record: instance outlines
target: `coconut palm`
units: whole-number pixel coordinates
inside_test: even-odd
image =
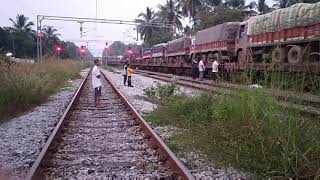
[[[178,3],[181,8],[182,12],[183,15],[190,18],[190,19],[194,19],[194,18],[200,9],[203,8],[203,1],[201,0],[177,0]]]
[[[289,3],[290,0],[275,0],[276,3],[274,5],[275,8],[284,8],[288,7]]]
[[[245,5],[246,1],[244,0],[226,0],[225,3],[226,6],[233,9],[239,8],[243,8]]]
[[[181,13],[179,4],[176,1],[172,0],[167,0],[166,4],[165,5],[161,5],[161,4],[158,6],[159,8],[157,15],[160,19],[160,21],[167,23],[173,24],[174,26],[180,30],[184,29],[183,28],[181,21],[182,16]]]
[[[238,9],[242,11],[244,15],[249,16],[256,15],[257,13],[257,12],[253,10],[257,5],[254,1],[250,2],[247,6],[246,4],[246,0],[226,0],[224,4],[227,7],[233,9]]]
[[[259,14],[264,14],[270,12],[270,8],[269,7],[266,3],[265,1],[267,0],[258,0],[257,7],[257,11],[258,9]]]
[[[142,25],[138,25],[137,29],[141,36],[141,40],[142,39],[145,41],[149,41],[152,37],[152,36],[159,27],[152,26],[153,23],[157,23],[155,22],[157,21],[155,13],[153,12],[151,8],[147,7],[145,13],[141,13],[138,15],[138,19],[135,20],[135,22],[140,24]]]
[[[252,7],[258,11],[259,15],[265,14],[270,12],[274,10],[275,9],[270,7],[266,4],[266,0],[258,0],[258,3],[257,3],[253,1],[250,3]]]
[[[32,31],[31,27],[35,24],[34,23],[30,21],[28,23],[28,18],[23,15],[21,15],[17,14],[16,18],[14,21],[11,17],[9,20],[13,23],[13,27],[16,31],[21,32],[30,32]]]
[[[213,7],[221,5],[223,1],[221,0],[205,0],[204,2],[208,5]]]
[[[57,29],[52,26],[45,26],[42,30],[42,32],[44,32],[45,37],[47,40],[49,45],[51,45],[56,42],[60,40],[59,39],[60,34],[56,33],[57,31]]]

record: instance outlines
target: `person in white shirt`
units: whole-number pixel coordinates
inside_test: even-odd
[[[201,82],[203,79],[204,74],[205,70],[205,67],[204,62],[205,56],[203,56],[199,63],[199,78]]]
[[[122,74],[124,78],[124,87],[127,81],[127,74],[128,76],[127,64],[125,64],[124,67]]]
[[[215,82],[218,78],[218,68],[219,64],[216,58],[215,57],[212,63],[212,78]]]
[[[94,62],[95,65],[92,70],[92,83],[94,90],[94,94],[95,106],[97,107],[101,107],[100,101],[101,91],[101,74],[99,66],[100,66],[100,61],[99,59],[95,59]]]

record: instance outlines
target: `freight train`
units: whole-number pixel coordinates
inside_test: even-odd
[[[136,68],[169,73],[182,74],[191,74],[191,60],[194,58],[204,58],[207,71],[210,75],[211,64],[210,60],[217,59],[223,72],[240,72],[245,70],[268,71],[293,71],[295,72],[306,71],[319,74],[320,66],[320,2],[315,4],[299,3],[288,8],[275,10],[269,13],[262,15],[250,17],[242,22],[229,22],[225,23],[199,31],[192,37],[184,37],[164,43],[156,45],[149,49],[142,51],[141,55],[134,58],[128,59],[130,64]],[[110,61],[109,64],[116,64],[123,63],[126,61]]]

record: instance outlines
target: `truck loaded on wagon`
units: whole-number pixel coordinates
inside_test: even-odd
[[[264,63],[275,64],[273,63],[283,64],[285,71],[285,66],[298,67],[305,67],[304,65],[315,63],[314,65],[319,66],[320,50],[320,2],[313,4],[299,3],[287,8],[276,10],[270,13],[258,16],[251,17],[246,21],[241,24],[236,46],[237,50],[239,53],[238,60],[240,64],[253,63]],[[310,65],[311,68],[316,66]]]
[[[152,55],[153,63],[155,63],[156,64],[161,62],[162,61],[160,60],[165,58],[165,53],[167,44],[166,43],[163,43],[155,45],[152,47]]]
[[[229,22],[223,24],[212,27],[198,32],[196,34],[194,42],[192,44],[191,56],[195,55],[212,54],[219,61],[233,62],[235,54],[235,45],[238,29],[239,31],[240,26],[240,22]]]
[[[183,61],[184,59],[188,59],[189,55],[190,55],[191,43],[191,38],[189,37],[185,37],[181,38],[174,40],[168,42],[166,48],[166,59],[170,60],[167,62],[171,62],[175,63],[177,61]]]
[[[231,73],[236,71],[253,70],[259,71],[266,70],[293,71],[297,72],[306,70],[318,73],[320,68],[320,2],[312,4],[299,3],[287,8],[279,9],[263,15],[248,17],[244,22],[228,22],[199,31],[192,37],[185,37],[167,42],[166,44],[156,45],[152,47],[152,61],[143,69],[155,69],[147,67],[157,67],[157,70],[165,72],[181,72],[181,70],[188,73],[191,68],[191,60],[205,57],[204,61],[209,72],[212,64],[210,60],[215,59],[219,61],[220,67],[224,72]],[[141,66],[141,64],[136,64],[137,67]]]

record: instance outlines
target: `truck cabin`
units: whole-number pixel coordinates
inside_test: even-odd
[[[148,64],[148,63],[152,56],[152,49],[150,48],[143,48],[142,51],[142,58],[144,60],[139,63],[141,64]]]
[[[245,55],[247,53],[248,39],[248,33],[247,35],[248,27],[248,23],[250,19],[251,18],[247,18],[245,21],[241,22],[239,27],[236,39],[235,48],[235,57],[234,61],[238,63],[239,62],[244,61]]]
[[[154,45],[152,48],[152,61],[154,62],[151,62],[156,64],[159,61],[165,57],[166,43],[162,43],[160,44]]]

